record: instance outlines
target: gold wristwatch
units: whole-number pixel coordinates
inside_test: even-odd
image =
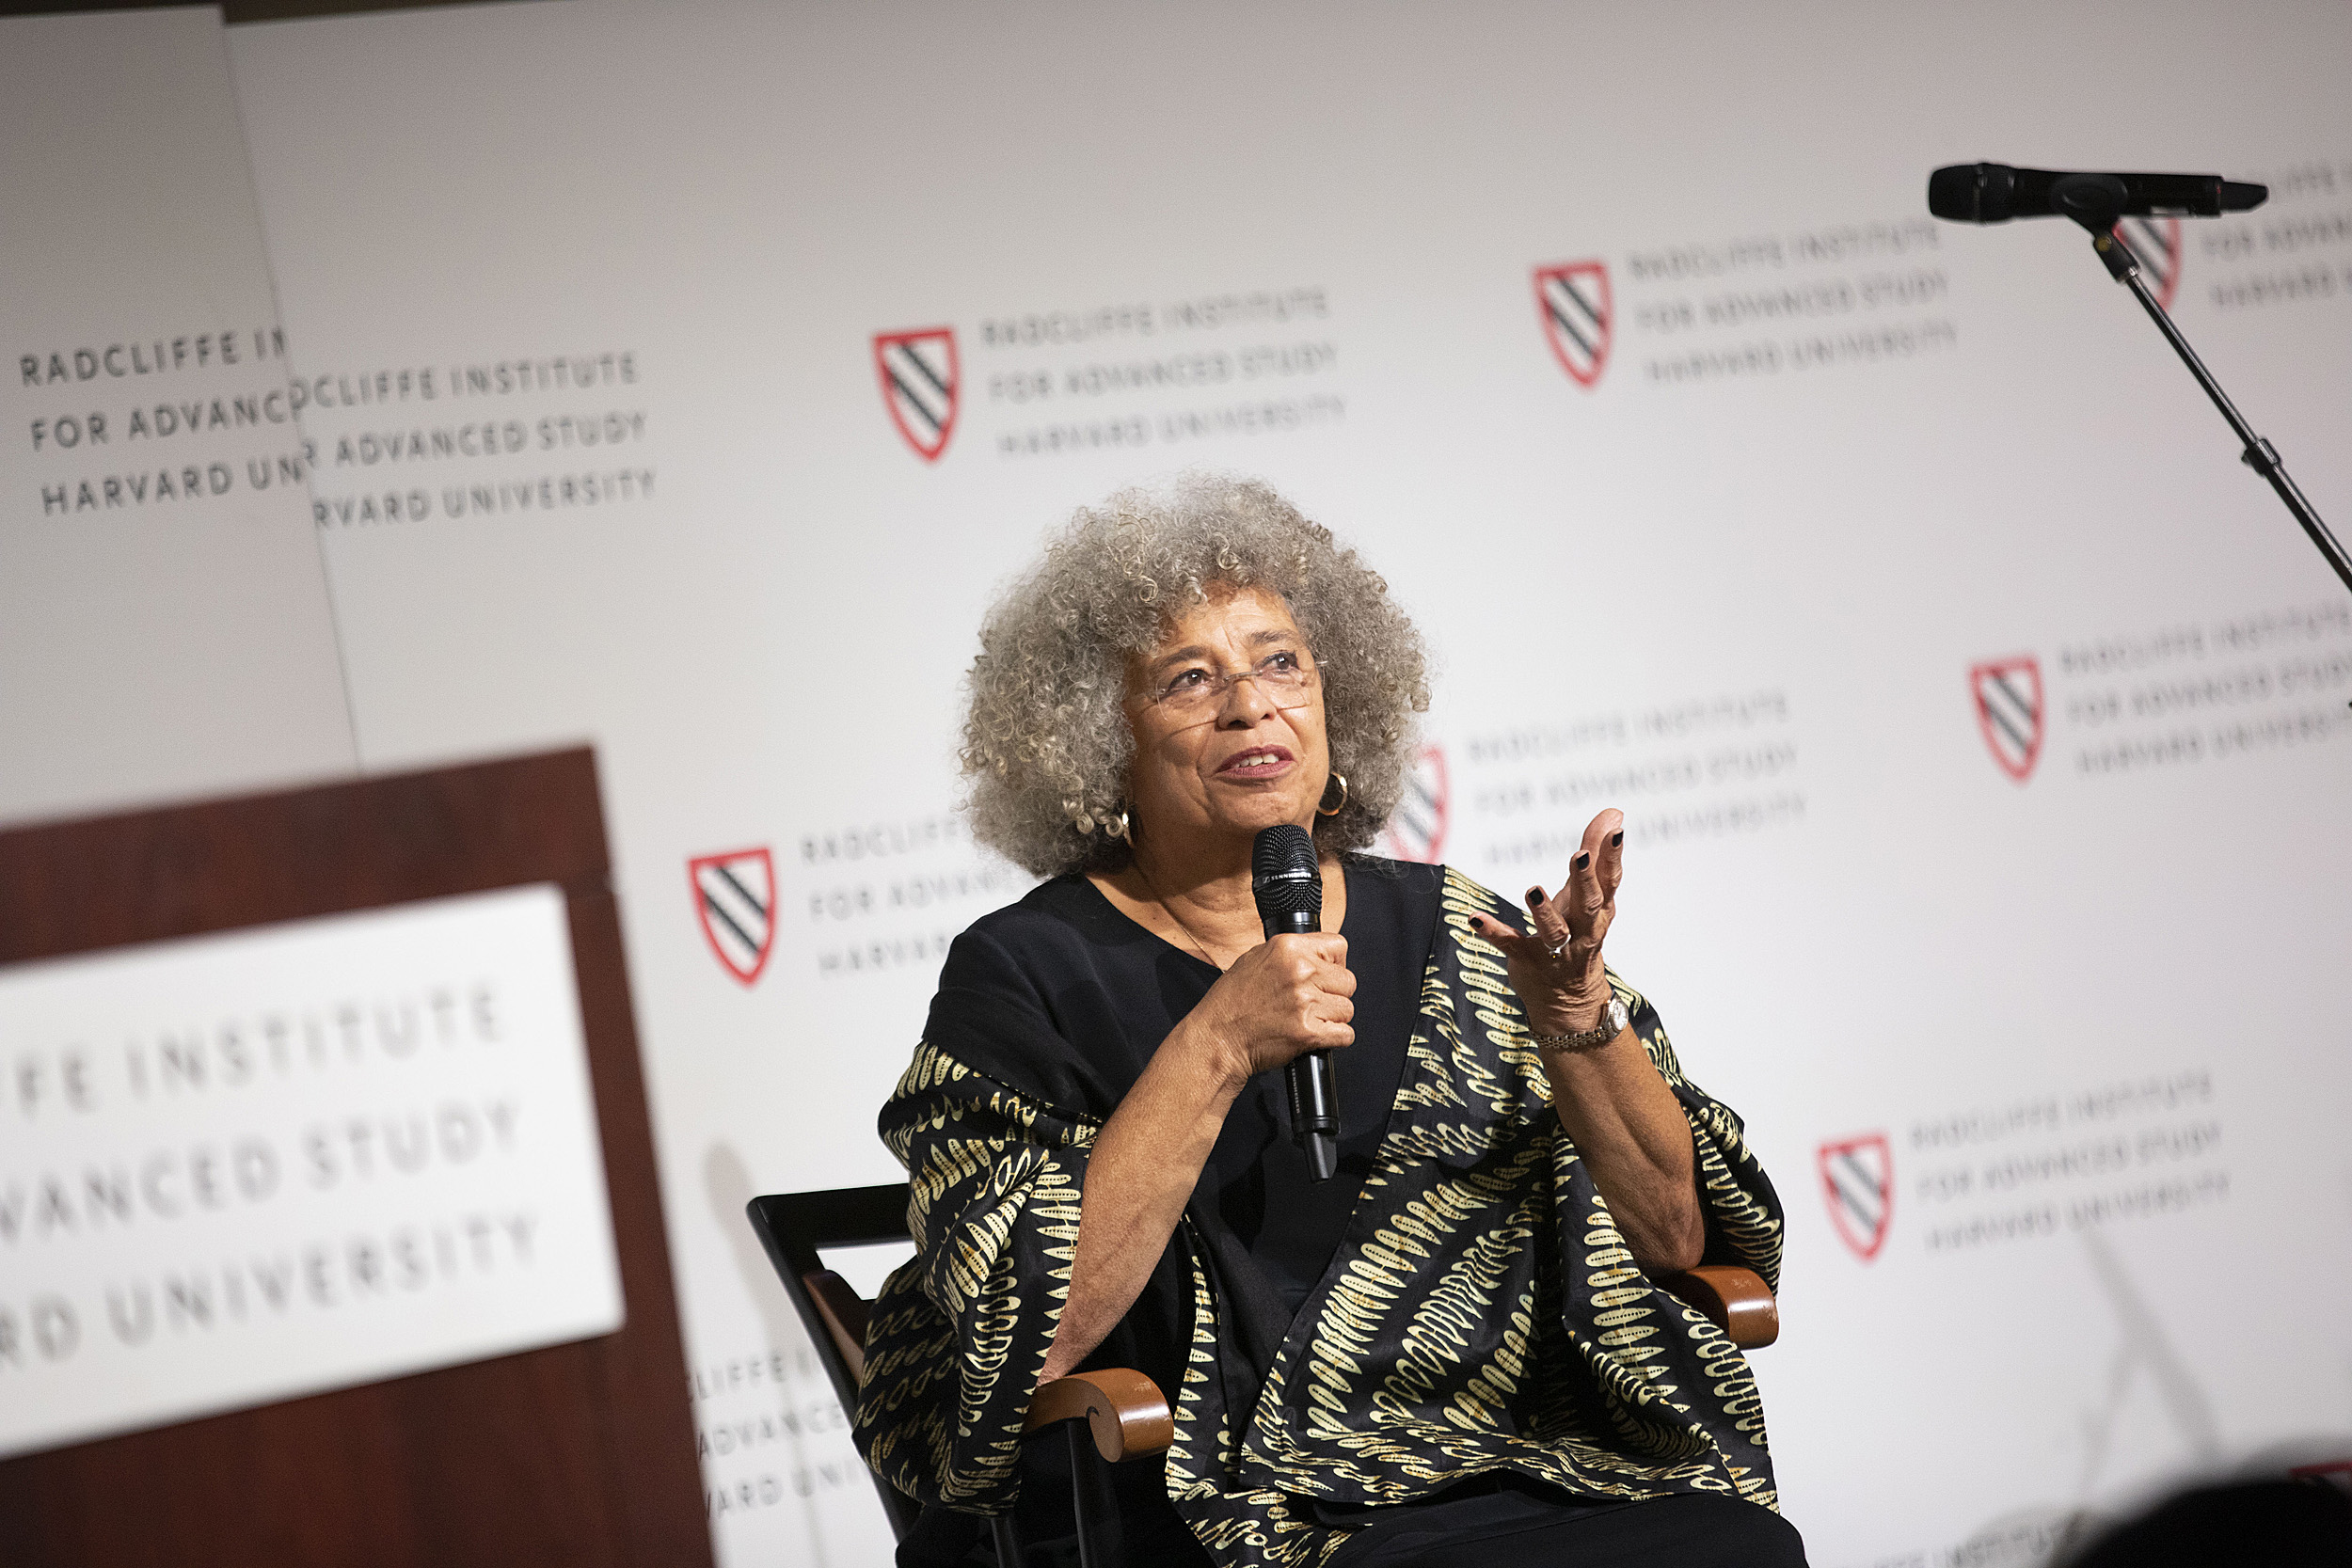
[[[1613,994],[1597,1025],[1588,1031],[1551,1035],[1530,1035],[1529,1041],[1540,1052],[1548,1053],[1556,1052],[1572,1053],[1595,1050],[1612,1041],[1629,1025],[1629,1016],[1624,1003]]]

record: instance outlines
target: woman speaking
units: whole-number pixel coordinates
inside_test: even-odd
[[[916,1255],[876,1301],[855,1435],[872,1465],[905,1493],[967,1514],[1017,1512],[1025,1540],[1070,1532],[1066,1477],[1022,1458],[1023,1416],[1039,1384],[1092,1366],[1139,1369],[1169,1397],[1176,1433],[1164,1460],[1116,1468],[1125,1539],[1136,1561],[1377,1568],[1465,1563],[1801,1565],[1799,1537],[1780,1517],[1755,1383],[1730,1341],[1651,1279],[1709,1259],[1777,1275],[1781,1211],[1734,1115],[1684,1079],[1655,1010],[1603,964],[1624,857],[1620,813],[1592,821],[1559,889],[1531,888],[1519,911],[1454,872],[1363,854],[1399,798],[1426,690],[1420,638],[1375,572],[1261,483],[1197,477],[1082,512],[988,616],[961,748],[975,837],[1048,880],[955,940],[914,1060],[880,1117],[883,1138],[909,1170]],[[1250,865],[1260,830],[1288,824],[1311,832],[1323,881],[1322,933],[1263,938]],[[1341,1131],[1337,1177],[1318,1182],[1289,1135],[1281,1069],[1305,1051],[1331,1052]],[[923,1530],[900,1560],[957,1560],[953,1531]]]

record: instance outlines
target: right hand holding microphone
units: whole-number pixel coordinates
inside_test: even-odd
[[[1353,1043],[1355,975],[1345,967],[1346,941],[1335,933],[1279,935],[1244,954],[1226,971],[1184,1021],[1204,1048],[1216,1053],[1222,1069],[1237,1085],[1260,1073],[1283,1067],[1306,1051],[1340,1049]]]

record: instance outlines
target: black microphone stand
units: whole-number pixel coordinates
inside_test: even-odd
[[[2348,590],[2352,588],[2352,561],[2287,473],[2276,449],[2247,423],[2147,286],[2135,257],[2114,230],[2128,194],[2123,183],[2111,175],[2068,174],[2052,184],[2051,202],[2091,233],[2094,249],[2114,279],[2128,286],[2243,444],[2241,460],[2266,480]]]

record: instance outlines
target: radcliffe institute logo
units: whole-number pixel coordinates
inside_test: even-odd
[[[873,339],[874,358],[887,412],[902,437],[927,462],[934,461],[946,451],[955,424],[960,394],[960,363],[953,328],[942,327],[876,334]]]
[[[2013,780],[2021,784],[2028,781],[2043,744],[2045,705],[2042,683],[2036,657],[2027,654],[1974,665],[1970,672],[1970,689],[1981,735],[1996,764]]]
[[[1534,268],[1534,282],[1540,315],[1551,350],[1570,378],[1585,388],[1594,388],[1605,370],[1613,336],[1613,315],[1609,277],[1605,263],[1596,259]]]
[[[1890,1144],[1883,1132],[1822,1143],[1816,1155],[1830,1216],[1840,1238],[1864,1262],[1873,1259],[1884,1243],[1892,1217],[1893,1166]]]
[[[762,847],[692,858],[688,865],[702,932],[715,956],[731,975],[747,987],[758,980],[772,949],[775,880],[771,849]]]
[[[1388,853],[1394,859],[1436,865],[1440,862],[1450,819],[1450,789],[1444,755],[1438,745],[1431,744],[1421,747],[1406,777],[1404,794],[1384,830],[1383,840]]]
[[[2178,217],[2132,216],[2122,219],[2114,230],[2136,257],[2159,305],[2169,311],[2175,298],[2181,278],[2183,253],[2182,226]]]

